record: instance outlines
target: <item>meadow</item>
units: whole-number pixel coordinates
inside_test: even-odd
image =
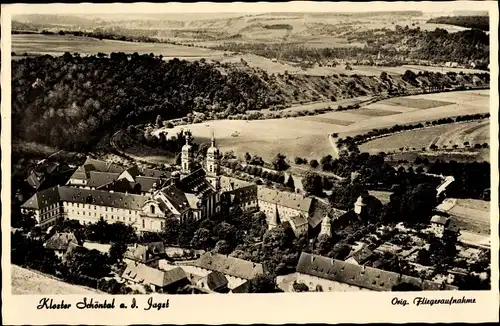
[[[85,54],[96,54],[100,52],[105,53],[117,52],[147,54],[152,53],[156,55],[162,55],[166,58],[174,57],[190,59],[196,59],[216,57],[219,58],[223,56],[223,52],[219,51],[195,47],[190,47],[178,45],[159,43],[143,43],[108,40],[100,40],[95,38],[72,36],[53,35],[31,34],[18,34],[12,36],[12,49],[17,55],[26,53],[31,54],[40,54],[61,55],[65,52]]]
[[[376,153],[381,151],[388,152],[397,152],[401,148],[415,148],[419,150],[423,147],[429,148],[432,144],[441,148],[445,146],[452,149],[455,144],[459,147],[464,147],[464,143],[467,142],[473,146],[477,144],[489,143],[489,120],[485,121],[475,121],[449,124],[402,132],[370,141],[361,145],[360,149],[367,152]]]
[[[425,109],[419,109],[408,107],[401,107],[387,104],[383,101],[366,106],[357,114],[357,110],[334,112],[312,116],[266,120],[218,120],[161,130],[169,133],[168,137],[175,135],[182,129],[190,129],[197,141],[206,142],[214,131],[219,146],[223,151],[232,150],[238,155],[242,155],[246,152],[262,156],[266,161],[274,158],[277,153],[281,153],[292,159],[297,156],[309,158],[319,158],[329,154],[335,155],[329,135],[333,133],[339,133],[339,137],[358,134],[376,128],[389,127],[395,124],[414,123],[442,118],[446,117],[489,112],[489,90],[454,92],[412,96],[407,98],[414,99],[425,99],[454,103],[448,105]],[[376,107],[373,113],[367,114],[362,112]],[[381,113],[384,108],[388,108],[385,112]]]
[[[85,287],[69,284],[56,279],[50,276],[45,275],[39,272],[32,271],[15,265],[11,265],[12,289],[12,294],[17,295],[62,295],[60,294],[69,295],[75,295],[77,294],[82,295],[87,294],[89,295],[102,293],[99,291],[90,289]]]

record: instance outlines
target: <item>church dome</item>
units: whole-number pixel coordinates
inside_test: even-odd
[[[209,155],[211,154],[215,156],[219,155],[219,149],[217,147],[211,146],[212,147],[208,148],[207,153]]]

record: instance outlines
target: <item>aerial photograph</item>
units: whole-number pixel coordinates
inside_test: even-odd
[[[165,13],[12,14],[11,21],[11,279],[12,294],[211,294],[382,291],[491,290],[490,153],[490,23],[488,11],[429,11]]]

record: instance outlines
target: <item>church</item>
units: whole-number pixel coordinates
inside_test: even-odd
[[[175,217],[182,223],[188,220],[198,220],[211,217],[221,211],[221,196],[220,153],[217,147],[214,135],[212,135],[211,145],[207,152],[204,167],[197,167],[194,161],[194,152],[191,132],[184,132],[186,142],[181,151],[181,169],[172,173],[156,170],[146,169],[142,170],[135,166],[128,168],[88,158],[85,163],[77,169],[65,185],[53,187],[37,192],[21,206],[23,212],[32,212],[37,220],[37,224],[43,228],[49,227],[64,219],[77,220],[84,224],[97,222],[101,218],[111,223],[120,222],[131,225],[139,232],[159,232],[165,227],[165,217]]]

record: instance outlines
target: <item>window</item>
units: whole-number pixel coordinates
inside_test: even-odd
[[[146,220],[142,219],[142,228],[145,228],[145,221]]]
[[[151,214],[155,214],[155,207],[156,206],[152,205],[151,204],[150,209]]]

